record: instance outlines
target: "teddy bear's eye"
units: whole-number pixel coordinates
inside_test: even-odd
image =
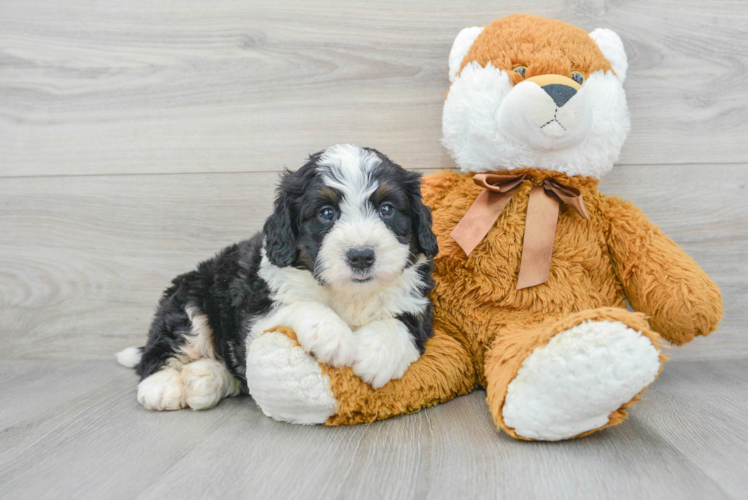
[[[577,84],[582,85],[585,80],[585,77],[580,72],[574,71],[571,73],[571,77]]]
[[[513,69],[514,72],[520,74],[522,78],[524,78],[526,73],[526,67],[524,66],[519,66]]]

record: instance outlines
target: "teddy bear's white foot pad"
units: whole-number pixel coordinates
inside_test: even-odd
[[[264,414],[277,420],[300,424],[320,424],[336,413],[337,401],[330,389],[329,377],[323,373],[316,359],[304,351],[302,347],[280,332],[268,332],[253,340],[248,347],[246,376],[249,392]]]
[[[514,380],[509,384],[502,412],[505,424],[521,436],[538,440],[560,440],[570,438],[605,425],[611,413],[629,401],[655,380],[660,368],[659,352],[648,337],[620,322],[606,321],[587,321],[556,335],[545,345],[534,350],[524,361]]]

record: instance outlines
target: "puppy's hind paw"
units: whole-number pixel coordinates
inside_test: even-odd
[[[151,375],[140,382],[138,386],[138,392],[137,399],[146,409],[159,411],[166,410],[178,410],[187,407],[184,383],[180,372],[172,368],[166,368]]]
[[[182,375],[185,391],[187,405],[194,410],[201,410],[214,407],[225,397],[238,395],[242,386],[221,362],[211,359],[202,359],[186,365],[183,369]]]

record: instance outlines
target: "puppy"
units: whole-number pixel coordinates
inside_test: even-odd
[[[298,171],[283,173],[272,213],[261,232],[250,239],[228,247],[190,272],[177,277],[164,293],[144,347],[129,348],[117,354],[119,363],[134,368],[141,377],[137,400],[150,410],[205,409],[216,405],[222,398],[248,393],[246,377],[246,353],[251,342],[266,331],[282,325],[294,329],[301,347],[322,362],[336,367],[352,366],[355,374],[375,388],[401,376],[423,351],[424,342],[432,335],[432,314],[428,294],[432,288],[432,260],[439,250],[431,228],[431,214],[421,201],[420,174],[405,170],[377,151],[352,145],[338,145],[313,155]]]

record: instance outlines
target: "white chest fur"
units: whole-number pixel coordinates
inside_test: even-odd
[[[415,265],[405,269],[403,273],[395,279],[385,283],[376,282],[368,283],[351,283],[347,286],[333,288],[321,285],[309,271],[288,267],[280,268],[270,263],[264,255],[258,275],[268,283],[274,301],[279,305],[292,306],[296,304],[312,302],[320,303],[332,309],[354,330],[375,321],[391,318],[403,313],[417,314],[423,311],[429,300],[417,292],[422,283],[418,270],[419,265],[425,263],[425,257],[421,256]]]
[[[294,330],[301,348],[315,357],[317,361],[336,367],[352,366],[354,374],[376,389],[393,379],[402,377],[409,365],[418,359],[419,352],[406,325],[396,317],[404,313],[420,314],[428,307],[428,300],[420,291],[423,284],[418,268],[427,261],[421,255],[415,265],[407,268],[394,279],[389,281],[355,282],[341,286],[323,286],[307,271],[288,267],[280,268],[274,265],[264,255],[258,275],[268,283],[275,306],[269,314],[253,323],[247,339],[248,364],[247,373],[254,373],[249,365],[255,342],[263,334],[278,326],[287,326]]]

